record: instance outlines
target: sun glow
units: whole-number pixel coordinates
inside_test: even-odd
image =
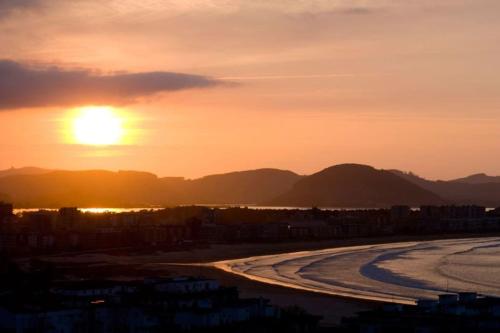
[[[90,107],[84,107],[77,110],[77,115],[73,118],[72,125],[73,136],[75,141],[80,144],[87,145],[115,145],[121,143],[124,135],[124,131],[123,124],[124,120],[122,116],[117,113],[114,108],[103,106],[94,106]]]

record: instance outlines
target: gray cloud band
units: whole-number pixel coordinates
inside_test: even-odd
[[[160,71],[150,72],[101,75],[86,70],[65,70],[55,67],[39,69],[24,65],[13,61],[3,60],[0,64],[0,110],[36,107],[61,106],[71,106],[87,104],[107,104],[116,105],[130,103],[140,97],[152,95],[157,93],[195,88],[205,88],[221,84],[221,81],[206,76]]]

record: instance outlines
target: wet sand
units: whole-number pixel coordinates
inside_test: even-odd
[[[282,254],[249,257],[241,259],[221,261],[214,264],[216,268],[254,280],[286,287],[358,299],[413,304],[419,299],[437,299],[438,295],[449,292],[475,291],[483,295],[500,296],[499,273],[500,236],[461,239],[386,243],[371,245],[340,247],[311,251],[290,252]]]
[[[253,243],[249,244],[218,244],[205,249],[196,249],[188,251],[141,253],[121,250],[80,254],[74,254],[45,256],[41,258],[55,263],[59,266],[64,267],[68,274],[77,277],[93,278],[134,279],[150,276],[173,276],[178,275],[201,276],[217,279],[223,286],[237,286],[243,298],[263,297],[270,300],[272,304],[280,306],[300,306],[312,314],[323,316],[322,325],[329,325],[338,323],[342,317],[351,316],[358,312],[378,307],[380,303],[373,301],[355,299],[295,289],[263,283],[217,269],[206,264],[224,260],[245,258],[254,256],[360,245],[420,240],[469,237],[477,237],[482,235],[451,235],[447,237],[426,237],[422,236],[414,237],[395,237],[363,238],[344,240],[304,242],[266,244]]]
[[[253,281],[238,275],[231,274],[209,266],[169,266],[169,271],[177,273],[181,275],[200,275],[218,280],[222,285],[229,286],[237,286],[242,297],[247,298],[257,298],[262,297],[270,300],[272,304],[283,307],[298,306],[304,309],[311,314],[322,316],[321,325],[328,326],[339,323],[342,317],[352,316],[358,312],[375,308],[380,304],[378,303],[346,298],[305,291]]]

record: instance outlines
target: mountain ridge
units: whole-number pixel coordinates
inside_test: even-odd
[[[500,206],[500,183],[491,182],[483,183],[470,183],[453,180],[449,181],[438,180],[434,181],[423,178],[412,173],[407,173],[397,170],[390,170],[390,171],[407,180],[444,198],[452,204],[466,205],[473,204],[477,204],[489,207],[496,207]]]
[[[290,171],[268,168],[208,176],[192,180],[187,180],[181,177],[164,177],[160,178],[151,173],[138,171],[119,171],[97,170],[70,171],[62,170],[53,171],[42,174],[15,175],[0,177],[0,199],[11,201],[18,207],[43,207],[47,208],[65,206],[96,207],[144,207],[189,204],[253,204],[288,189],[300,176]]]
[[[53,170],[36,167],[30,166],[26,166],[28,167],[24,167],[18,168],[12,167],[8,169],[0,170],[0,177],[10,176],[15,175],[39,174],[47,173],[53,171]]]
[[[268,168],[221,173],[193,179],[188,179],[181,177],[159,177],[152,173],[140,171],[130,171],[86,170],[78,171],[45,169],[33,167],[10,169],[0,171],[0,200],[13,202],[17,207],[52,207],[69,206],[92,207],[147,207],[192,204],[274,205],[287,206],[385,207],[395,204],[406,204],[414,206],[425,204],[476,204],[492,207],[500,206],[500,183],[494,182],[496,177],[479,174],[447,181],[431,181],[413,174],[395,170],[376,169],[366,165],[348,163],[329,167],[311,175],[306,176],[287,170]],[[342,174],[333,177],[332,172]],[[302,191],[304,195],[299,195],[296,191]]]
[[[385,207],[399,204],[403,204],[411,206],[425,204],[444,204],[445,200],[430,192],[388,171],[376,169],[370,166],[358,164],[341,164],[324,169],[297,182],[292,190],[269,202],[270,205],[336,207]]]
[[[496,183],[500,183],[500,176],[490,176],[484,173],[479,173],[471,175],[465,177],[452,180],[451,181],[453,182],[457,182],[471,184],[477,184]]]

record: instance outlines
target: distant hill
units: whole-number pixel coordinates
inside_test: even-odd
[[[397,170],[390,170],[395,174],[421,187],[437,194],[451,204],[471,204],[482,205],[488,207],[500,207],[500,182],[490,181],[499,177],[484,176],[479,175],[475,175],[456,180],[446,181],[439,180],[435,181],[428,180],[411,173],[407,173]],[[483,183],[484,180],[489,180]]]
[[[301,177],[293,172],[274,169],[261,169],[209,176],[193,180],[186,180],[181,177],[171,177],[159,178],[155,175],[150,173],[133,171],[122,171],[116,172],[101,170],[79,171],[55,171],[38,174],[15,174],[10,176],[0,177],[0,189],[1,197],[11,201],[18,207],[54,207],[69,206],[92,207],[142,207],[187,204],[252,204],[269,199],[289,189]]]
[[[472,175],[466,177],[453,180],[451,181],[454,182],[464,183],[471,184],[479,184],[496,183],[500,183],[500,176],[490,176],[483,173],[480,173]]]
[[[150,173],[122,171],[116,172],[97,170],[89,171],[55,171],[43,174],[27,175],[14,175],[0,178],[0,191],[8,195],[16,206],[27,207],[51,207],[70,206],[93,207],[116,207],[147,206],[161,202],[158,196],[161,191],[157,177]]]
[[[309,176],[302,176],[287,170],[271,169],[260,169],[212,175],[196,179],[185,179],[181,177],[168,177],[160,178],[151,173],[135,171],[123,171],[115,172],[103,170],[71,171],[55,171],[33,167],[4,170],[0,172],[0,200],[12,202],[17,207],[55,207],[68,206],[91,207],[141,207],[166,206],[184,204],[236,204],[245,205],[258,204],[282,206],[363,207],[385,207],[395,204],[405,204],[413,206],[424,204],[476,204],[491,207],[500,207],[500,182],[497,177],[480,174],[450,181],[431,181],[413,174],[394,170],[378,170],[369,166],[353,164],[344,164],[331,167]]]
[[[270,205],[287,206],[351,207],[385,207],[397,204],[404,204],[413,206],[424,204],[443,204],[445,201],[435,194],[416,185],[388,171],[378,170],[370,166],[353,164],[343,164],[328,168],[298,181],[291,190],[266,203]]]
[[[2,170],[0,170],[0,177],[10,176],[15,175],[29,175],[42,174],[47,173],[52,171],[52,170],[35,167],[23,167],[21,168],[13,168]]]
[[[212,175],[197,179],[186,181],[184,185],[184,192],[186,196],[183,200],[190,203],[209,204],[254,204],[260,202],[269,200],[289,190],[302,176],[290,171],[274,169],[259,169],[257,170],[234,172],[224,174]]]

